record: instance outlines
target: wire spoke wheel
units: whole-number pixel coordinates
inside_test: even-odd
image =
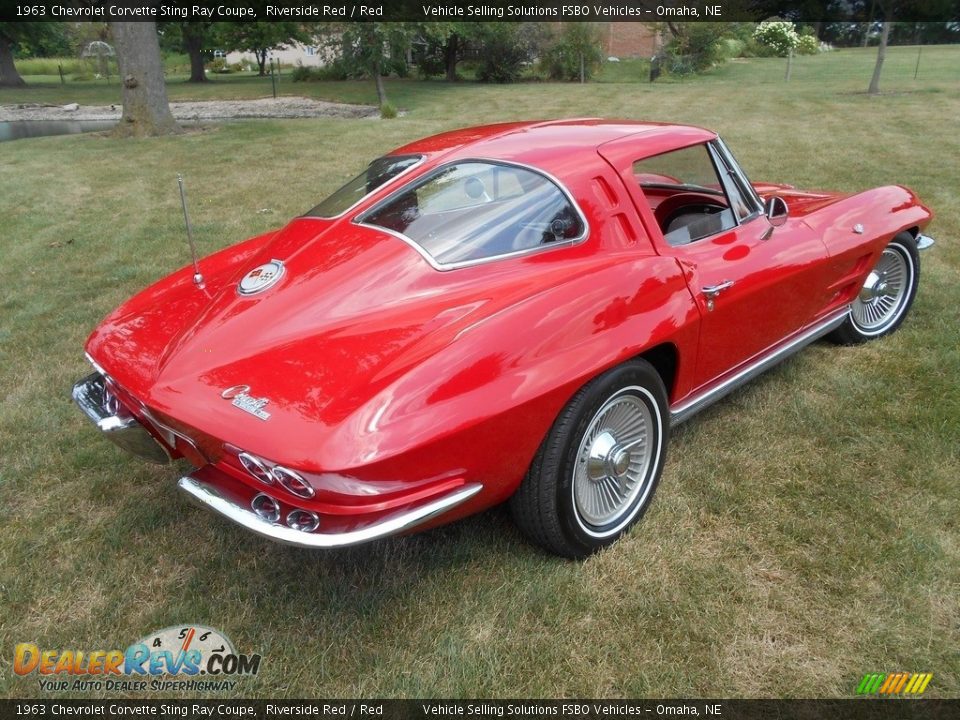
[[[873,270],[869,274],[859,294],[851,306],[851,318],[861,332],[867,335],[881,334],[895,323],[905,310],[913,283],[914,267],[909,255],[898,246],[892,244],[885,249]]]
[[[573,472],[573,496],[576,512],[587,525],[595,527],[607,526],[620,520],[650,490],[649,469],[651,458],[650,434],[653,420],[649,406],[636,392],[640,388],[624,388],[601,407],[590,421],[580,443]]]
[[[581,558],[613,543],[644,514],[653,497],[662,472],[670,432],[667,391],[661,375],[649,362],[636,358],[608,370],[580,388],[561,411],[540,446],[526,476],[510,500],[512,514],[521,530],[533,541],[552,552],[569,558]]]

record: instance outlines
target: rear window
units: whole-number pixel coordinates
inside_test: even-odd
[[[443,167],[364,215],[359,221],[398,233],[415,243],[439,265],[457,265],[532,250],[582,238],[587,230],[580,214],[566,194],[550,179],[536,171],[518,166],[481,161],[465,161]]]
[[[419,162],[422,156],[416,155],[383,156],[370,163],[366,170],[338,190],[308,212],[308,216],[328,218],[340,215],[358,202],[364,197]]]

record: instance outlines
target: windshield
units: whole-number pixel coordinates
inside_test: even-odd
[[[370,163],[366,170],[342,187],[308,212],[307,216],[330,218],[340,215],[358,202],[364,197],[422,160],[420,155],[400,155],[398,156],[385,156],[377,159]]]

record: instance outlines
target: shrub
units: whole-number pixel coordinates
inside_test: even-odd
[[[222,74],[228,74],[233,72],[231,66],[229,66],[224,58],[215,58],[207,65],[207,69],[213,73]]]
[[[477,69],[477,79],[483,82],[508,83],[518,81],[524,68],[532,59],[539,47],[539,37],[532,27],[533,23],[483,23],[477,34],[483,49]]]
[[[388,101],[383,104],[380,108],[380,117],[383,119],[392,119],[397,117],[398,113],[397,109],[393,104]]]
[[[297,65],[291,72],[291,78],[293,82],[307,82],[317,79],[315,71],[312,68],[301,65]]]
[[[797,45],[797,52],[802,55],[812,55],[817,54],[820,50],[820,44],[816,37],[811,35],[803,35],[799,37]]]
[[[719,52],[724,59],[736,58],[744,55],[747,43],[737,38],[727,37],[720,40]]]
[[[725,60],[722,48],[722,36],[714,23],[697,23],[691,22],[682,24],[683,33],[674,37],[666,47],[670,72],[681,75],[702,72]]]
[[[792,22],[786,21],[770,21],[760,23],[754,31],[754,37],[760,44],[772,48],[778,56],[786,56],[791,48],[796,47],[799,41],[799,37]]]

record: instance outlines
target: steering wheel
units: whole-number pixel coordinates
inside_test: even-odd
[[[664,233],[669,232],[670,225],[678,218],[685,215],[715,214],[729,208],[725,197],[710,195],[700,193],[686,192],[671,196],[660,203],[655,210],[654,214],[658,224]]]

